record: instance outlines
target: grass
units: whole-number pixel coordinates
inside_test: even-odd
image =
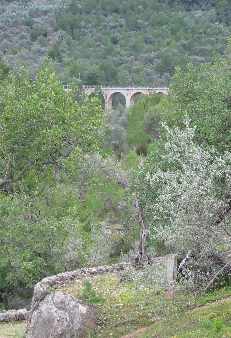
[[[227,298],[231,297],[231,286],[225,286],[225,287],[211,291],[202,295],[197,298],[196,297],[196,301],[199,306],[214,302]]]
[[[25,323],[23,322],[16,322],[14,323],[6,323],[0,324],[0,338],[22,338],[24,337],[25,327]]]
[[[96,295],[105,301],[100,304],[96,304],[97,316],[97,330],[89,336],[94,337],[110,338],[109,337],[118,338],[141,327],[150,325],[168,316],[172,316],[175,312],[181,308],[182,298],[175,301],[165,299],[164,292],[154,288],[150,288],[140,285],[133,281],[120,282],[119,277],[115,274],[109,274],[107,275],[91,278],[91,283]],[[64,289],[63,291],[69,293],[77,298],[81,299],[83,292],[85,281],[76,281]]]
[[[137,336],[137,338],[149,338],[151,337],[168,338],[226,338],[231,337],[231,298],[209,304],[205,306],[195,309],[185,313],[180,313],[172,319],[168,320],[163,320],[156,324],[149,327],[145,332]]]
[[[106,338],[110,337],[117,338],[145,327],[148,329],[137,331],[136,338],[149,338],[153,337],[164,338],[170,337],[175,338],[207,338],[231,337],[231,287],[227,287],[199,296],[178,292],[175,298],[171,300],[167,299],[164,292],[154,288],[149,288],[143,285],[138,286],[135,282],[121,282],[116,274],[94,277],[91,281],[92,287],[97,295],[104,299],[104,303],[95,305],[97,310],[98,318],[98,329],[89,336]],[[65,291],[80,299],[84,285],[83,281],[78,281],[68,286]]]

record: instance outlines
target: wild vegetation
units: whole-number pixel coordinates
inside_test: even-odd
[[[183,306],[181,294],[187,292],[189,297],[205,289],[229,283],[229,269],[220,258],[223,251],[230,249],[230,142],[229,131],[231,107],[229,103],[230,79],[228,70],[230,66],[229,49],[225,58],[216,58],[212,63],[196,66],[190,65],[183,69],[177,69],[172,81],[169,96],[141,97],[128,112],[120,105],[108,115],[104,114],[100,97],[76,95],[76,89],[66,92],[57,77],[53,67],[49,62],[45,62],[33,80],[25,70],[15,73],[2,63],[1,96],[1,134],[0,171],[1,235],[0,282],[2,307],[10,307],[14,297],[31,288],[42,277],[67,270],[131,259],[143,264],[152,257],[169,253],[178,253],[179,261],[188,256],[187,263],[179,270],[178,279],[180,292],[176,299]],[[160,301],[157,290],[150,289],[154,282],[147,283],[152,273],[150,270],[144,282],[127,284],[123,300],[129,307],[124,311],[132,317],[121,319],[128,322],[121,334],[154,322],[148,319],[152,308],[157,306],[148,292],[157,292],[156,301]],[[101,329],[108,334],[108,328],[113,326],[116,310],[109,296],[92,287],[91,283],[87,281],[79,295],[87,302],[95,302],[103,312],[107,303],[106,322]],[[163,321],[172,304],[165,304],[159,310],[163,315]],[[145,233],[144,251],[140,251],[140,233]],[[217,331],[216,324],[211,323],[208,328]],[[117,291],[124,287],[119,281]],[[226,330],[226,324],[222,322],[222,330]],[[175,307],[171,315],[174,321]],[[143,314],[140,318],[141,303]]]
[[[156,0],[152,1],[144,0],[130,0],[117,2],[110,0],[64,0],[35,0],[31,1],[23,0],[14,0],[8,1],[2,0],[0,6],[0,52],[5,61],[16,68],[21,64],[26,64],[34,74],[47,55],[52,58],[63,81],[87,84],[154,85],[166,85],[174,72],[174,68],[178,65],[182,66],[190,62],[198,64],[210,61],[214,55],[224,53],[226,41],[230,34],[230,23],[231,13],[229,0],[194,1],[188,0]]]
[[[230,212],[231,208],[231,139],[230,135],[231,117],[231,48],[228,40],[230,9],[227,1],[167,1],[129,1],[117,3],[106,0],[69,1],[61,5],[56,1],[34,2],[21,1],[21,17],[13,15],[20,9],[15,1],[0,3],[0,17],[9,12],[8,21],[0,21],[6,29],[1,34],[10,34],[0,66],[0,304],[2,308],[17,307],[22,301],[20,295],[31,291],[35,283],[46,276],[83,267],[130,260],[143,267],[146,275],[136,270],[125,276],[110,275],[67,286],[66,291],[88,303],[96,305],[99,322],[95,337],[118,337],[145,325],[145,330],[137,333],[137,337],[149,337],[154,334],[163,337],[230,337],[230,266],[222,258],[224,252],[230,250],[231,232]],[[157,84],[166,84],[171,76],[169,96],[155,95],[141,98],[127,111],[120,102],[106,115],[100,95],[86,97],[79,89],[81,84],[153,84],[154,78]],[[148,264],[153,257],[173,253],[178,255],[178,271],[175,292],[170,298],[154,285],[153,272]],[[14,42],[10,37],[22,32],[26,25],[26,32],[17,43],[34,41],[29,52],[27,44],[12,52],[11,47]],[[15,67],[24,54],[28,55],[28,67]],[[22,336],[24,329],[22,325],[16,325],[14,335]],[[64,91],[62,80],[72,82],[71,91]],[[9,325],[0,326],[0,335],[11,331]],[[37,67],[32,61],[39,53],[42,66]],[[44,47],[41,53],[37,48],[41,43]],[[201,306],[216,300],[221,302]],[[50,60],[42,60],[49,54]]]

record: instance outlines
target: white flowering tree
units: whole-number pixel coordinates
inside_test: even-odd
[[[231,229],[230,225],[231,207],[231,153],[220,155],[213,149],[204,149],[194,141],[195,128],[191,128],[187,121],[184,129],[171,129],[166,126],[166,140],[163,146],[157,151],[152,152],[145,163],[140,168],[136,184],[140,203],[143,209],[145,222],[148,226],[149,234],[149,245],[157,250],[158,243],[165,247],[166,252],[176,252],[183,255],[190,251],[199,260],[204,260],[230,244]]]

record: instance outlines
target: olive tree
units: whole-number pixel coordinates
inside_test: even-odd
[[[196,128],[190,126],[188,121],[183,129],[177,128],[171,129],[165,126],[166,138],[162,145],[159,149],[151,152],[146,161],[140,168],[138,173],[135,187],[137,191],[138,197],[143,209],[144,219],[148,225],[149,237],[149,245],[152,251],[159,254],[161,249],[165,252],[174,252],[183,256],[190,252],[195,257],[197,262],[204,262],[222,249],[230,246],[231,226],[230,220],[231,212],[231,154],[227,152],[220,156],[214,149],[207,150],[195,142]]]

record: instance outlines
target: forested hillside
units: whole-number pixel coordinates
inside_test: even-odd
[[[200,63],[211,60],[213,56],[224,52],[227,38],[231,32],[231,27],[230,23],[231,11],[228,0],[195,1],[185,0],[180,1],[140,0],[123,0],[119,1],[107,0],[52,0],[34,1],[19,0],[15,1],[1,1],[0,8],[0,53],[4,60],[13,65],[27,64],[33,72],[47,55],[53,59],[62,79],[68,82],[74,81],[86,84],[107,84],[166,85],[174,71],[175,66],[185,64],[189,62]]]

